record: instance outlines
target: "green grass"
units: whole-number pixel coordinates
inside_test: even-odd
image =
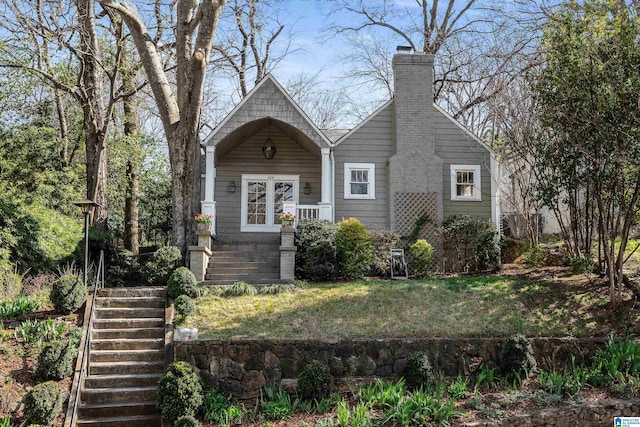
[[[561,289],[556,284],[509,276],[467,276],[440,280],[400,281],[363,281],[327,284],[312,284],[302,289],[275,295],[258,295],[227,298],[211,295],[197,299],[198,312],[187,318],[183,327],[197,327],[202,338],[224,339],[241,338],[268,338],[313,339],[418,337],[433,336],[506,336],[517,333],[535,336],[558,336],[563,335],[586,336],[602,333],[598,328],[607,328],[607,322],[601,319],[607,311],[599,297],[591,296],[586,304],[579,290],[565,284]]]

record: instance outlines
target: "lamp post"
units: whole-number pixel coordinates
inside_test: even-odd
[[[74,202],[74,206],[75,205],[81,208],[84,214],[84,249],[83,253],[84,257],[83,268],[83,282],[86,290],[87,285],[88,271],[88,240],[89,218],[90,213],[93,208],[99,206],[99,204],[89,199],[86,199],[78,202]]]

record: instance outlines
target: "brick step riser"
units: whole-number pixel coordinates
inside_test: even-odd
[[[156,386],[162,375],[136,375],[134,376],[111,376],[107,377],[99,376],[89,376],[84,379],[84,389],[90,389],[117,388],[132,387],[137,387]]]
[[[84,404],[102,404],[123,403],[139,401],[153,401],[157,399],[157,389],[132,389],[99,389],[81,390],[81,402]]]
[[[118,329],[93,329],[92,334],[92,340],[109,339],[159,339],[164,338],[164,328],[140,328]]]
[[[156,297],[163,298],[165,295],[165,288],[104,288],[98,290],[98,296],[101,297]]]
[[[158,350],[164,348],[164,338],[159,339],[131,339],[123,340],[119,339],[113,340],[95,340],[91,342],[91,350]]]
[[[98,362],[149,362],[164,361],[164,350],[133,351],[111,350],[96,351],[98,350],[92,350],[90,355],[91,359],[91,363]]]
[[[159,415],[159,412],[156,407],[154,402],[141,403],[133,405],[121,405],[123,406],[113,405],[96,407],[86,406],[82,405],[78,406],[78,413],[80,418],[100,418],[113,416],[115,414],[122,416],[151,415]]]
[[[237,274],[248,274],[255,273],[262,270],[258,268],[233,268],[217,267],[213,268],[209,267],[211,268],[207,268],[205,274],[226,274],[230,275]]]
[[[96,316],[96,319],[124,319],[147,318],[162,318],[164,315],[164,309],[150,308],[137,308],[133,309],[119,308],[97,308],[95,312]]]
[[[93,326],[94,330],[99,329],[129,329],[152,328],[164,328],[164,321],[163,317],[158,317],[154,318],[121,319],[113,319],[95,320]]]
[[[138,374],[164,374],[164,363],[142,365],[133,363],[129,365],[115,365],[111,364],[99,365],[94,365],[90,367],[90,375],[115,375]]]
[[[97,424],[88,420],[79,420],[76,424],[77,426],[108,427],[162,427],[162,422],[160,416],[146,419],[118,420],[105,420],[101,421]]]
[[[165,308],[165,302],[164,298],[158,298],[154,297],[146,298],[135,298],[103,297],[99,297],[96,302],[96,308]]]

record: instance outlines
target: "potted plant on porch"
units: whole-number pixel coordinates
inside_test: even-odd
[[[281,226],[285,228],[289,228],[293,227],[296,218],[295,214],[294,214],[290,212],[282,212],[279,218],[281,222]]]
[[[213,216],[209,214],[203,213],[198,213],[194,218],[198,232],[206,232],[210,231],[213,218]]]

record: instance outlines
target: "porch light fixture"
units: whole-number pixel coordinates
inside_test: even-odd
[[[235,181],[231,180],[228,185],[227,190],[230,193],[235,193],[236,189]]]
[[[277,150],[273,140],[271,139],[270,134],[270,123],[269,121],[268,126],[269,135],[262,148],[263,156],[264,154],[265,159],[269,160],[273,159],[275,155]]]
[[[304,186],[304,194],[311,194],[311,186],[309,182],[306,182]]]

